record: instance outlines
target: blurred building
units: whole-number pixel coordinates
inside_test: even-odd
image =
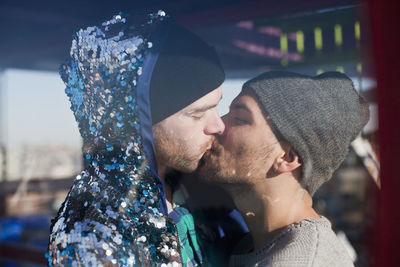
[[[166,3],[159,1],[115,1],[111,4],[107,2],[85,1],[79,4],[69,1],[56,2],[47,0],[39,2],[24,1],[19,5],[9,1],[0,3],[0,35],[4,38],[0,44],[0,70],[13,68],[48,72],[55,77],[60,63],[67,58],[74,29],[97,24],[123,9],[129,12],[145,12],[162,9],[173,15],[179,22],[190,28],[216,48],[228,77],[225,87],[223,103],[225,107],[239,90],[242,82],[264,71],[281,69],[312,75],[328,71],[344,72],[353,79],[356,87],[377,110],[376,85],[370,53],[370,41],[369,20],[365,13],[366,7],[365,2],[344,0],[332,1],[246,1],[242,0],[226,1],[170,1]],[[7,129],[17,123],[28,126],[27,135],[38,135],[44,132],[33,130],[34,125],[40,125],[41,129],[60,129],[65,124],[77,134],[76,125],[66,103],[59,105],[55,99],[65,98],[61,82],[54,86],[54,90],[61,93],[57,96],[44,92],[32,101],[33,97],[29,92],[42,89],[40,85],[25,91],[26,102],[21,102],[19,98],[7,98],[4,70],[0,72],[0,246],[6,244],[16,245],[11,251],[17,252],[26,245],[38,255],[43,252],[46,246],[50,221],[68,192],[74,177],[82,168],[80,147],[50,140],[46,134],[43,142],[30,141],[11,144],[13,136],[7,135]],[[349,246],[354,249],[356,266],[367,266],[372,257],[368,251],[369,237],[368,232],[374,219],[374,199],[370,197],[378,190],[378,180],[365,162],[365,157],[352,148],[347,158],[330,182],[323,186],[314,198],[316,209],[331,220],[336,231],[343,233],[343,240],[348,240]],[[372,146],[372,155],[379,159],[376,111],[363,136]],[[72,117],[57,120],[58,126],[54,126],[51,121],[33,124],[33,120],[42,118],[63,105],[62,109]],[[12,110],[22,109],[27,117],[12,117]],[[45,112],[40,113],[37,107],[28,105],[30,100],[45,108]],[[33,257],[30,261],[43,264],[43,260]],[[3,261],[4,265],[17,266],[15,262]],[[62,135],[62,130],[51,135]],[[9,103],[4,99],[16,99]],[[68,132],[67,139],[73,135]]]

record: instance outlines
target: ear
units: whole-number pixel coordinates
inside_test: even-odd
[[[291,172],[295,170],[299,167],[301,166],[301,161],[299,157],[293,149],[288,145],[281,146],[283,150],[282,155],[275,159],[274,166],[275,171],[280,174],[287,172]]]

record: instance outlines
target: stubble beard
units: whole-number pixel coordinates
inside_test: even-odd
[[[198,177],[203,181],[209,183],[225,185],[234,184],[236,180],[236,170],[231,168],[230,166],[233,166],[234,159],[232,155],[227,151],[222,146],[217,139],[215,139],[210,150],[205,153],[200,161],[199,167],[196,172]]]
[[[254,160],[266,161],[272,152],[272,148],[268,146],[259,146],[260,151],[253,151],[250,156],[246,147],[242,147],[234,154],[224,148],[217,138],[213,143],[211,151],[208,151],[203,157],[200,162],[199,167],[196,172],[199,179],[205,182],[219,185],[230,191],[235,192],[238,190],[242,192],[247,191],[246,188],[254,186],[254,182],[260,179],[265,179],[265,177],[257,177],[253,176],[260,170],[255,170]],[[238,166],[238,161],[240,161],[240,166]]]
[[[163,164],[168,167],[182,172],[189,173],[193,172],[198,166],[201,155],[200,153],[197,155],[192,155],[188,154],[188,151],[191,151],[189,145],[183,140],[179,140],[173,135],[164,130],[162,127],[156,126],[153,129],[154,143],[156,151],[157,161]],[[203,145],[199,151],[203,151],[205,151],[207,144]]]

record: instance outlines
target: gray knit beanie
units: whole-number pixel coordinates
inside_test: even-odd
[[[312,196],[321,185],[329,179],[345,158],[350,144],[357,136],[369,119],[369,113],[368,104],[356,91],[351,80],[344,74],[337,72],[328,72],[314,77],[288,72],[275,71],[262,74],[244,84],[243,89],[249,88],[253,90],[257,96],[260,104],[271,120],[273,125],[282,137],[289,143],[299,156],[302,162],[302,175],[300,183]]]

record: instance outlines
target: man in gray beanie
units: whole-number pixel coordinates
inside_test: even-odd
[[[331,178],[332,174],[345,158],[350,144],[360,132],[369,119],[368,105],[355,90],[352,81],[344,74],[332,72],[313,77],[287,72],[267,72],[245,83],[241,93],[231,104],[229,113],[222,118],[226,127],[223,135],[217,136],[211,150],[203,158],[199,171],[201,179],[221,185],[231,196],[249,228],[250,235],[239,244],[230,259],[230,266],[353,266],[352,261],[332,230],[330,222],[324,217],[318,215],[312,207],[312,196],[321,185]]]

